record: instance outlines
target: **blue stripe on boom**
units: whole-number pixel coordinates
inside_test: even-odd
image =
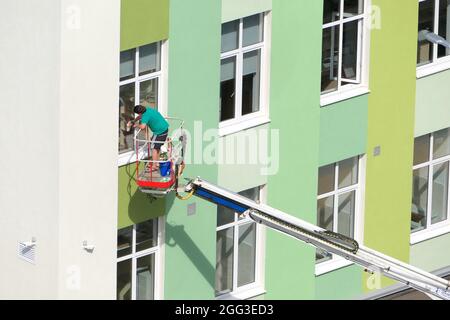
[[[214,203],[228,208],[238,213],[242,213],[248,210],[250,208],[242,206],[241,206],[232,201],[229,200],[225,198],[221,198],[221,197],[215,194],[210,193],[207,191],[203,189],[199,188],[197,188],[195,192],[198,196],[205,198]]]

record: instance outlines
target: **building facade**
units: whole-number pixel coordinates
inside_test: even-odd
[[[202,178],[327,229],[344,234],[369,247],[426,270],[442,275],[450,273],[450,219],[449,208],[450,118],[450,50],[420,37],[425,30],[450,40],[450,1],[446,0],[94,0],[31,1],[5,0],[0,4],[1,100],[6,124],[0,128],[0,144],[5,154],[0,158],[0,250],[4,258],[0,274],[0,298],[137,299],[361,299],[391,287],[394,281],[365,273],[361,267],[256,224],[249,219],[195,197],[181,202],[173,193],[158,199],[140,192],[135,182],[135,155],[133,149],[133,131],[128,131],[125,124],[135,117],[133,106],[139,104],[157,108],[163,115],[183,119],[188,136],[185,177]],[[20,246],[31,241],[33,245],[24,251]]]

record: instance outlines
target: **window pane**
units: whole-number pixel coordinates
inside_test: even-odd
[[[340,188],[344,188],[354,184],[358,183],[358,162],[359,158],[357,157],[352,157],[354,158],[347,159],[339,162],[339,168],[338,187]]]
[[[358,65],[358,43],[359,39],[358,36],[360,21],[353,21],[344,24],[343,35],[342,61],[342,78],[349,80],[354,80],[352,83],[357,80]],[[345,82],[342,83],[345,84]]]
[[[155,72],[160,70],[160,43],[154,43],[139,48],[139,54],[140,58],[139,65],[139,74],[142,75]]]
[[[132,235],[133,227],[131,226],[118,230],[117,251],[117,257],[119,258],[128,255],[132,253]]]
[[[140,104],[144,106],[149,106],[155,108],[157,107],[158,101],[158,78],[148,80],[140,83]]]
[[[318,195],[324,194],[330,192],[334,190],[335,178],[335,166],[336,165],[333,164],[325,166],[319,168],[318,189]]]
[[[338,84],[338,68],[339,60],[338,62],[339,52],[339,26],[334,26],[323,30],[322,55],[322,64],[321,87],[321,92],[324,93],[331,92],[337,90]]]
[[[261,15],[257,14],[243,19],[243,47],[255,44],[263,41],[263,19],[261,19]]]
[[[416,165],[429,161],[430,145],[430,135],[425,135],[414,139],[414,162],[413,160],[414,165]]]
[[[434,166],[433,175],[432,203],[432,208],[431,223],[434,224],[443,221],[447,219],[448,190],[449,166],[449,162],[447,162],[442,164]]]
[[[412,201],[411,220],[411,230],[414,232],[426,228],[427,215],[427,211],[428,183],[428,167],[424,167],[413,171],[413,189],[412,193],[413,197]]]
[[[238,258],[238,286],[242,286],[251,283],[255,281],[255,274],[256,252],[256,223],[252,223],[239,226]]]
[[[355,211],[356,191],[351,192],[339,195],[338,200],[338,225],[337,232],[351,238],[354,238],[354,219]]]
[[[120,53],[120,81],[126,80],[134,77],[135,73],[135,49],[130,50],[124,51]]]
[[[438,30],[439,35],[446,39],[450,41],[450,0],[440,0],[439,13],[439,32]],[[448,55],[450,55],[450,49],[448,49],[443,46],[439,45],[438,48],[438,57],[444,57]]]
[[[136,225],[136,252],[148,249],[157,246],[157,219],[154,219],[140,223]]]
[[[221,53],[237,49],[239,46],[239,20],[235,20],[224,24],[222,24],[221,48]]]
[[[217,232],[216,253],[216,276],[215,287],[216,295],[223,294],[232,291],[233,275],[233,249],[234,227],[223,230]]]
[[[133,109],[135,105],[135,87],[134,82],[120,87],[119,108],[119,154],[133,149],[133,144],[134,130],[132,127],[128,133],[126,124],[135,117]]]
[[[151,255],[145,256],[137,259],[136,280],[136,300],[154,300],[154,289],[155,261],[154,256],[152,253]]]
[[[244,54],[243,67],[243,76],[242,80],[243,84],[242,93],[242,115],[244,115],[259,111],[260,103],[260,78],[261,74],[260,70],[261,64],[261,50],[257,50]]]
[[[421,31],[428,30],[426,31],[434,32],[434,0],[428,0],[419,3],[419,21],[418,26],[419,36]],[[418,65],[426,64],[431,62],[433,58],[433,45],[429,41],[425,39],[421,40],[421,37],[419,37],[418,46],[418,54],[417,61]]]
[[[363,13],[364,9],[364,1],[362,0],[344,0],[344,18],[346,18],[361,14]]]
[[[236,57],[233,57],[221,60],[221,76],[220,99],[220,121],[224,121],[226,120],[233,119],[235,115],[235,91],[236,81],[235,77],[236,67]]]
[[[339,20],[340,4],[340,0],[324,0],[324,2],[323,24],[324,24],[338,20]]]
[[[333,231],[333,223],[334,201],[334,196],[330,196],[330,197],[319,199],[317,203],[317,225],[320,227],[330,231]]]
[[[231,223],[235,221],[235,215],[236,215],[234,211],[228,208],[219,205],[217,208],[217,225],[218,227]]]
[[[438,131],[433,134],[433,158],[435,159],[446,156],[450,155],[450,129],[443,129],[445,130]]]
[[[132,289],[131,280],[132,276],[131,259],[117,263],[117,300],[131,300],[131,293]]]
[[[241,195],[251,200],[255,201],[259,201],[260,199],[260,187],[256,187],[252,188],[239,192],[239,195]]]

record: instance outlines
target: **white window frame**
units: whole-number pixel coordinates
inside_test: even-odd
[[[362,14],[348,18],[340,19],[338,21],[327,23],[322,25],[322,30],[335,26],[339,26],[340,38],[339,49],[338,82],[338,89],[335,91],[327,93],[321,93],[320,98],[320,106],[323,107],[341,101],[369,93],[369,72],[370,36],[370,28],[371,0],[365,0],[364,5],[364,11]],[[342,77],[342,59],[343,37],[343,24],[357,20],[361,20],[361,27],[359,28],[358,39],[363,39],[358,42],[357,63],[357,80],[353,80],[354,84],[341,85]],[[340,17],[342,17],[344,13],[343,1],[341,0],[340,5]],[[352,82],[352,80],[346,80],[346,82]]]
[[[364,209],[365,179],[366,155],[359,155],[358,164],[358,183],[342,188],[338,189],[339,169],[339,161],[334,163],[335,167],[335,178],[333,191],[317,196],[317,200],[318,200],[332,196],[334,197],[333,210],[333,232],[337,232],[338,210],[338,196],[355,190],[355,196],[354,231],[353,229],[354,238],[360,245],[363,241],[364,235],[364,217],[363,215]],[[319,276],[353,264],[353,262],[349,261],[342,257],[332,254],[332,259],[320,263],[316,263],[315,268],[315,276]]]
[[[233,227],[234,229],[233,252],[233,280],[232,291],[216,296],[216,300],[240,300],[249,299],[262,294],[266,293],[264,286],[264,278],[265,268],[264,264],[265,258],[265,250],[266,228],[262,224],[258,224],[248,217],[238,221],[235,213],[235,221],[216,228],[216,232]],[[255,223],[256,227],[256,239],[255,244],[256,248],[255,257],[255,282],[239,287],[237,286],[238,272],[238,248],[239,234],[237,231],[239,226],[246,225],[246,224]],[[267,197],[267,188],[266,184],[261,186],[256,186],[260,188],[260,202],[265,204]]]
[[[434,139],[434,132],[430,134],[429,141],[430,145],[429,150],[429,161],[413,166],[413,171],[423,168],[428,167],[428,178],[427,209],[427,223],[425,229],[417,231],[411,231],[410,242],[411,244],[415,244],[436,237],[443,235],[450,232],[450,176],[447,183],[449,183],[448,190],[449,194],[447,196],[447,219],[441,222],[435,224],[431,224],[432,208],[433,184],[433,177],[434,167],[442,164],[448,162],[450,167],[450,155],[436,159],[433,159]]]
[[[159,41],[158,43],[160,50],[160,70],[155,72],[139,76],[139,51],[140,47],[135,48],[135,76],[136,77],[119,82],[119,88],[124,85],[135,83],[135,101],[140,102],[140,83],[143,82],[154,79],[158,79],[158,97],[157,102],[158,110],[163,116],[167,116],[167,94],[168,64],[168,41]],[[123,153],[119,152],[118,159],[118,167],[126,165],[136,160],[136,153],[134,149]]]
[[[271,11],[260,13],[263,24],[263,41],[249,46],[243,47],[243,21],[245,17],[231,21],[239,20],[239,44],[238,49],[221,53],[220,60],[233,57],[236,57],[236,78],[235,111],[235,115],[233,119],[223,121],[219,121],[219,135],[223,136],[238,132],[243,130],[270,122],[269,115],[270,67],[271,33]],[[260,73],[260,102],[259,111],[246,115],[242,115],[242,84],[243,62],[243,55],[248,52],[254,51],[259,49],[261,50]]]
[[[431,62],[417,67],[416,72],[416,77],[419,78],[425,77],[445,70],[450,69],[450,55],[444,57],[438,58],[438,44],[433,44],[433,56]],[[439,25],[439,8],[440,0],[429,0],[435,2],[434,23],[434,28],[433,32],[438,35]],[[419,3],[427,1],[428,0],[419,0]]]
[[[157,221],[157,245],[151,248],[137,252],[136,251],[136,224],[133,225],[132,236],[132,253],[123,257],[117,258],[116,263],[131,259],[132,263],[131,273],[132,277],[131,281],[132,287],[132,293],[131,300],[136,300],[137,290],[136,271],[137,273],[137,259],[143,257],[154,254],[155,263],[154,278],[154,300],[160,300],[164,299],[164,261],[164,237],[165,221],[164,217],[153,218]]]

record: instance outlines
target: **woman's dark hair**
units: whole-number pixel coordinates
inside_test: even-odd
[[[140,105],[136,105],[134,108],[134,113],[138,114],[142,114],[145,113],[146,109],[144,106]]]

